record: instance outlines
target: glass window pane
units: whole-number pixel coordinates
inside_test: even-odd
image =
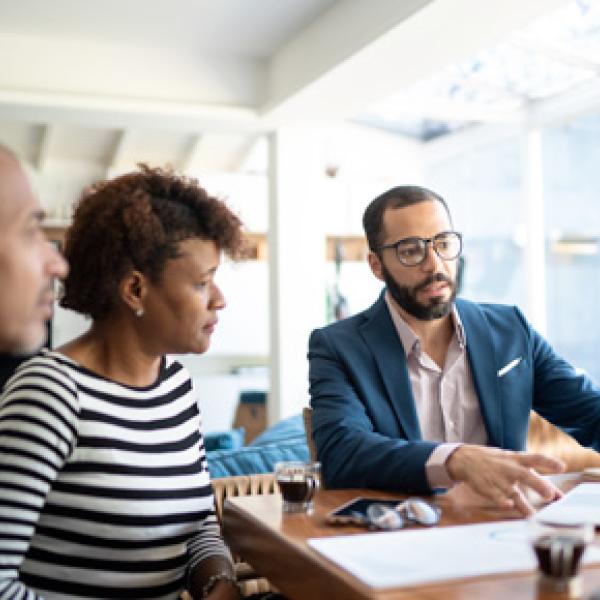
[[[588,372],[596,381],[600,381],[600,362],[598,352],[598,341],[600,337],[600,321],[598,317],[597,299],[600,295],[600,249],[598,243],[600,236],[600,211],[597,206],[600,187],[600,146],[597,141],[600,130],[600,114],[580,118],[568,124],[547,129],[544,133],[543,144],[546,244],[548,339],[557,351],[576,366]]]
[[[426,173],[426,185],[443,196],[448,203],[453,216],[455,228],[463,233],[463,252],[465,265],[463,283],[462,296],[476,301],[497,302],[524,305],[525,298],[523,247],[521,149],[519,139],[511,139],[465,150],[441,161],[428,165]]]

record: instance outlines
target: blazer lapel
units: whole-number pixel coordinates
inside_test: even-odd
[[[457,299],[456,304],[466,335],[467,352],[484,422],[488,433],[490,446],[503,447],[503,426],[499,385],[496,369],[497,362],[490,327],[477,305]]]
[[[403,347],[389,313],[384,297],[385,289],[377,301],[365,314],[366,320],[359,328],[367,344],[370,348],[386,388],[391,405],[396,415],[401,429],[408,440],[420,440],[422,436],[418,420]]]

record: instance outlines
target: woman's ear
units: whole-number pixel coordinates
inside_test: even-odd
[[[142,273],[136,270],[132,270],[126,275],[122,279],[119,285],[119,291],[122,301],[138,316],[142,316],[144,312],[144,301],[147,291],[147,283],[146,276]]]
[[[371,251],[368,255],[368,262],[371,269],[376,278],[380,279],[380,280],[384,281],[383,273],[383,269],[380,256],[376,253]]]

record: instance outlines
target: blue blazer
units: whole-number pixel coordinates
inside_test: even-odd
[[[323,471],[324,482],[329,487],[360,487],[381,488],[416,493],[431,493],[425,473],[427,459],[438,443],[422,440],[403,348],[382,293],[376,303],[369,309],[350,318],[313,331],[309,341],[310,391],[313,410],[313,436]],[[525,450],[530,409],[534,410],[571,435],[583,445],[600,449],[600,390],[586,376],[577,374],[527,322],[517,307],[475,303],[459,299],[455,302],[466,334],[467,353],[490,445],[506,449]],[[503,374],[500,369],[520,357],[519,365]]]

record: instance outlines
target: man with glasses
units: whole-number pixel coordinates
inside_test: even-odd
[[[457,298],[457,265],[462,249],[461,234],[455,231],[446,202],[433,191],[412,185],[393,188],[374,200],[365,210],[363,223],[370,250],[368,260],[371,270],[386,286],[376,303],[364,312],[313,332],[309,344],[311,403],[313,407],[313,434],[327,487],[372,487],[424,494],[462,482],[471,490],[500,507],[516,508],[526,515],[532,512],[526,490],[533,489],[548,501],[560,496],[559,490],[539,474],[561,472],[564,464],[545,455],[525,453],[530,408],[571,433],[582,444],[600,449],[600,390],[560,358],[514,306],[480,304]]]

